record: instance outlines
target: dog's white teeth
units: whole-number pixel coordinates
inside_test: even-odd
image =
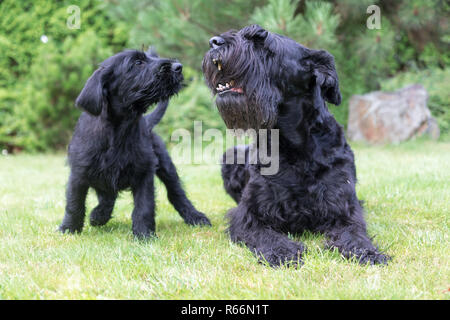
[[[233,88],[234,88],[235,81],[233,80],[231,80],[231,81],[224,84],[225,85],[221,84],[218,84],[216,88],[217,91],[221,92],[229,90]]]
[[[221,84],[217,84],[219,85],[216,87],[216,90],[220,92],[232,89],[234,86],[234,82],[235,84],[234,80],[230,80],[232,81],[225,83],[225,85]]]
[[[221,62],[218,62],[217,66],[219,71],[223,70],[222,69],[222,65]]]

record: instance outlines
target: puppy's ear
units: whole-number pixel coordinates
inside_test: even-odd
[[[103,106],[106,102],[106,97],[105,97],[102,79],[102,69],[100,68],[95,71],[87,81],[85,85],[77,99],[75,103],[77,107],[81,108],[91,114],[97,116],[101,113]]]
[[[159,57],[157,52],[155,48],[156,47],[149,46],[147,51],[146,52],[148,56],[149,54],[149,56],[158,58]]]
[[[314,85],[313,92],[313,99],[314,106],[319,113],[319,121],[322,121],[327,111],[324,100],[338,106],[341,102],[341,94],[339,88],[339,83],[333,56],[324,50],[311,50],[310,61],[312,64],[312,69]]]

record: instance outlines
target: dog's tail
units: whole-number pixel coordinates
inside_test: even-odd
[[[157,106],[155,110],[148,115],[143,118],[146,120],[147,127],[150,132],[160,121],[164,115],[166,110],[169,103],[169,99],[164,99],[160,101],[159,101]]]

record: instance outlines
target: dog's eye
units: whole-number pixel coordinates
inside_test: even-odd
[[[136,60],[135,63],[135,65],[141,65],[144,63],[140,60]]]

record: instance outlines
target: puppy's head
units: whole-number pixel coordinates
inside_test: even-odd
[[[106,59],[87,81],[76,101],[76,105],[91,114],[97,116],[101,114],[103,110],[116,116],[126,116],[130,114],[140,114],[145,113],[148,107],[152,104],[176,94],[181,89],[183,80],[182,71],[182,65],[177,61],[161,58],[152,51],[146,52],[131,50],[126,50]]]
[[[298,99],[308,100],[307,103],[296,103],[311,110],[297,110],[297,115],[310,113],[319,121],[327,114],[326,101],[339,105],[341,98],[333,57],[326,51],[309,49],[284,36],[269,32],[257,25],[252,25],[237,31],[229,31],[210,39],[210,49],[205,55],[202,66],[206,81],[212,92],[216,97],[216,104],[221,115],[228,127],[245,129],[252,128],[271,128],[276,124],[286,102]]]

